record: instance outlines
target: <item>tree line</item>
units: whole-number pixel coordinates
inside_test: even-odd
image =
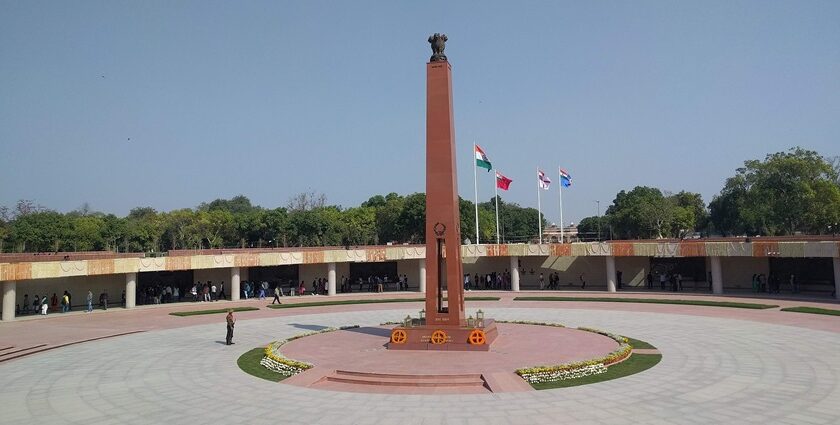
[[[371,245],[391,243],[423,243],[425,239],[425,193],[416,193],[404,196],[394,193],[373,196],[359,206],[347,208],[327,204],[324,194],[309,192],[293,196],[284,207],[271,209],[253,205],[247,196],[240,195],[229,199],[218,199],[195,207],[162,212],[150,207],[134,208],[124,217],[93,211],[86,205],[64,214],[42,207],[29,200],[21,200],[12,208],[0,207],[0,252],[37,252],[82,251],[158,252],[174,249],[190,249],[248,247],[290,247]],[[500,229],[506,241],[524,241],[537,236],[537,210],[500,200]],[[479,205],[479,224],[482,241],[495,241],[495,203],[492,199]],[[475,236],[474,203],[461,199],[460,206],[462,236],[468,238]]]
[[[840,157],[826,158],[816,152],[796,147],[787,151],[769,154],[762,160],[748,160],[726,182],[720,193],[706,206],[700,194],[688,192],[670,193],[656,188],[640,186],[628,192],[620,191],[603,216],[588,217],[580,221],[578,229],[586,238],[593,239],[599,232],[603,238],[626,239],[682,238],[712,235],[729,236],[773,236],[803,234],[837,234],[840,221]]]
[[[323,194],[305,192],[293,196],[284,207],[270,209],[254,205],[243,195],[200,204],[196,207],[161,212],[149,207],[134,208],[124,217],[92,211],[86,204],[74,211],[61,213],[43,207],[30,200],[22,200],[12,207],[0,207],[0,252],[36,252],[108,250],[126,252],[158,252],[173,249],[191,249],[233,247],[349,246],[394,243],[422,243],[425,239],[425,193],[416,193],[405,196],[394,193],[373,196],[358,206],[347,208],[328,204]],[[836,234],[840,220],[840,158],[827,159],[812,151],[794,147],[789,151],[770,154],[763,160],[749,160],[728,179],[720,193],[706,206],[700,194],[684,191],[674,193],[644,186],[619,192],[602,217],[586,217],[578,223],[581,240],[681,238],[710,235],[737,236],[811,234]],[[538,235],[537,210],[499,199],[500,232],[503,243],[534,241]],[[481,243],[496,242],[495,197],[479,204],[479,234]],[[465,241],[475,239],[474,203],[460,198],[461,234]]]

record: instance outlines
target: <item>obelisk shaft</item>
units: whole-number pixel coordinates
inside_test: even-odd
[[[427,63],[426,169],[426,267],[427,275],[426,312],[427,324],[461,326],[465,323],[463,293],[463,278],[460,247],[460,219],[457,183],[451,76],[451,66],[446,60]],[[446,290],[447,301],[443,301],[442,289]],[[441,279],[445,282],[446,289],[442,287]]]

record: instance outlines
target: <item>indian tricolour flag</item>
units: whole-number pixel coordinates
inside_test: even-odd
[[[492,169],[492,165],[482,149],[478,145],[474,145],[475,151],[476,166],[479,167],[484,168],[488,170],[488,173]]]

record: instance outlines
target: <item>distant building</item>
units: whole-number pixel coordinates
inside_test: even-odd
[[[560,226],[553,223],[547,226],[543,230],[543,243],[561,243],[561,233]],[[563,242],[574,242],[578,241],[578,234],[577,225],[573,223],[563,228]]]

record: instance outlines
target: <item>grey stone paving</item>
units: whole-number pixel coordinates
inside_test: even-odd
[[[111,424],[448,424],[706,424],[721,423],[840,424],[840,334],[735,320],[650,313],[509,308],[487,310],[488,318],[554,321],[573,326],[591,326],[647,340],[664,352],[663,362],[641,374],[602,383],[566,389],[521,393],[439,396],[365,394],[322,391],[267,382],[242,373],[235,364],[237,357],[250,348],[316,327],[350,324],[371,325],[405,316],[410,310],[334,313],[242,321],[238,322],[234,347],[223,346],[224,325],[198,326],[125,336],[63,348],[0,365],[0,424],[58,423]]]

